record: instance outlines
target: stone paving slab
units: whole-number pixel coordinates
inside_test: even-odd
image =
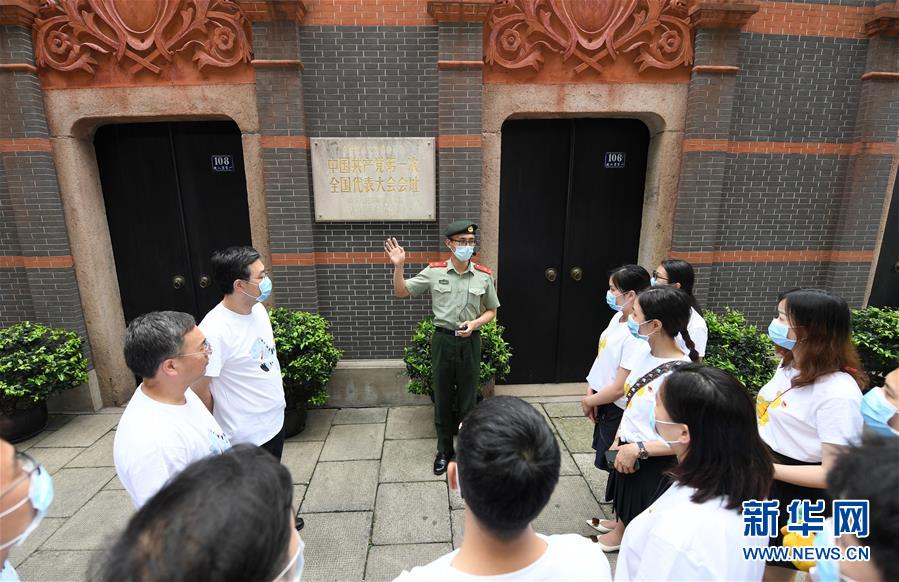
[[[580,471],[564,443],[556,434],[557,441],[560,449],[560,475],[580,475]]]
[[[292,505],[293,509],[297,509],[301,506],[304,499],[307,488],[308,486],[304,485],[294,484],[294,493]]]
[[[572,402],[580,402],[581,398],[586,392],[586,384],[584,388],[575,394],[551,396],[543,396],[523,397],[522,400],[532,403],[545,403]]]
[[[342,511],[369,511],[374,509],[378,475],[379,461],[343,461],[337,462],[318,463],[306,493],[301,509],[302,513]]]
[[[79,581],[88,579],[87,574],[92,561],[99,552],[93,551],[38,551],[31,555],[26,561],[16,568],[21,579],[25,581],[40,581],[44,582],[57,581]]]
[[[391,408],[388,413],[386,429],[386,439],[403,439],[436,438],[436,431],[434,425],[434,413],[433,406],[408,406],[404,407]]]
[[[92,415],[79,415],[75,416],[63,426],[35,445],[35,449],[45,447],[89,447],[118,424],[120,416],[113,414],[94,414]],[[39,454],[36,450],[34,454]]]
[[[52,432],[45,429],[44,431],[24,441],[15,444],[15,448],[19,451],[25,451],[34,446],[42,440],[48,437]]]
[[[352,424],[384,423],[386,420],[388,408],[343,408],[338,411],[335,416],[333,421],[333,425]]]
[[[587,418],[581,417],[579,418],[554,418],[553,421],[568,450],[573,453],[582,453],[593,452],[592,446],[593,432],[593,425]]]
[[[314,409],[308,411],[306,426],[303,432],[287,439],[287,442],[324,441],[328,434],[337,411],[334,409]]]
[[[449,490],[448,494],[449,496],[451,509],[464,509],[464,502],[458,490],[450,488],[447,480],[447,485]]]
[[[47,513],[47,517],[71,517],[108,483],[115,474],[114,468],[63,468],[54,475],[54,499]]]
[[[44,518],[36,529],[29,536],[22,545],[12,548],[9,557],[10,562],[17,568],[23,562],[66,522],[66,518]]]
[[[550,418],[544,409],[542,404],[535,402],[531,404],[544,418],[553,433],[557,432],[555,427]]]
[[[375,516],[372,534],[372,545],[386,545],[416,543],[451,542],[451,533],[446,484],[441,481],[431,483],[384,483],[379,486],[375,510]]]
[[[127,491],[101,491],[54,533],[40,548],[47,550],[100,550],[110,547],[112,541],[124,528],[135,510]]]
[[[281,462],[289,469],[294,483],[309,483],[311,477],[319,457],[324,443],[320,441],[298,442],[287,441],[284,445]]]
[[[320,461],[340,461],[353,460],[380,459],[384,438],[385,427],[381,424],[358,424],[356,425],[337,425],[332,427],[321,453]]]
[[[583,414],[580,401],[574,402],[556,402],[544,403],[543,406],[549,416],[554,418],[561,417],[577,417],[586,419]]]
[[[38,449],[33,449],[28,453],[34,457],[37,462],[45,466],[45,467],[51,475],[57,472],[73,459],[86,449],[82,448],[42,448]]]
[[[304,553],[305,565],[303,581],[359,580],[363,578],[369,544],[369,534],[371,530],[372,512],[345,512],[343,513],[315,513],[303,515],[306,524],[300,534],[306,545]]]
[[[113,449],[115,435],[115,431],[110,431],[89,447],[82,452],[65,466],[70,467],[99,467],[114,466]]]
[[[60,429],[79,415],[67,414],[50,414],[48,417],[48,421],[44,431],[55,431]]]
[[[596,532],[586,525],[585,520],[599,513],[601,508],[596,501],[586,483],[582,477],[565,476],[561,477],[547,505],[533,523],[535,531],[545,534],[579,533],[583,535],[588,535]]]
[[[379,481],[383,482],[445,481],[445,475],[433,475],[433,463],[436,453],[437,439],[411,439],[409,440],[391,440],[385,441],[381,463]]]
[[[117,476],[114,476],[103,488],[102,490],[125,490],[123,485]]]
[[[391,581],[405,570],[410,570],[417,566],[423,566],[452,551],[452,546],[448,543],[438,543],[434,544],[412,544],[381,546],[372,546],[369,551],[365,574],[365,580],[372,581]]]
[[[612,512],[611,506],[605,503],[605,490],[608,477],[608,473],[594,466],[594,461],[595,457],[593,453],[578,453],[573,456],[589,487],[594,496],[604,510],[604,517],[609,518]]]

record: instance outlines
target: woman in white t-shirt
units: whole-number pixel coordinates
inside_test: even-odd
[[[816,289],[796,289],[780,295],[777,309],[778,314],[769,326],[768,332],[782,361],[771,380],[759,391],[756,401],[758,432],[774,457],[774,480],[769,498],[780,500],[780,526],[788,525],[788,505],[795,499],[825,500],[825,516],[830,516],[830,500],[825,491],[827,472],[838,455],[860,442],[863,424],[860,408],[866,377],[860,369],[859,357],[851,341],[850,312],[845,300],[829,292]],[[788,580],[796,573],[793,562],[769,562],[765,579]],[[772,546],[780,546],[783,538],[780,534],[770,542]]]
[[[615,441],[610,449],[610,455],[614,455],[614,471],[609,475],[615,513],[618,520],[614,529],[595,539],[606,552],[618,550],[626,525],[644,510],[667,488],[669,481],[664,474],[675,462],[671,448],[657,438],[650,426],[650,419],[657,391],[665,377],[688,360],[673,339],[681,333],[690,349],[690,360],[696,361],[700,358],[693,347],[687,327],[690,314],[690,299],[684,292],[672,287],[660,287],[644,291],[638,297],[627,323],[632,334],[639,339],[648,342],[650,350],[636,360],[625,384],[626,405]]]
[[[629,524],[622,543],[616,567],[616,580],[760,580],[764,570],[763,562],[743,559],[743,547],[766,547],[768,538],[764,536],[744,536],[743,502],[766,499],[772,480],[773,468],[770,456],[762,445],[756,428],[753,401],[745,387],[731,375],[718,369],[698,364],[687,364],[669,375],[656,395],[651,424],[658,440],[669,445],[677,458],[677,464],[670,472],[674,482],[668,490]]]
[[[690,297],[691,311],[690,319],[687,328],[696,350],[701,358],[705,356],[708,334],[708,327],[701,314],[701,309],[693,293],[695,274],[693,267],[689,262],[678,259],[669,259],[661,262],[659,266],[652,272],[651,286],[669,285],[682,290]],[[679,346],[685,355],[689,355],[689,351],[683,338],[679,335],[676,339]]]
[[[651,286],[648,272],[641,266],[630,264],[613,269],[609,276],[606,303],[615,312],[600,337],[596,358],[587,377],[587,393],[582,399],[583,414],[594,422],[593,447],[596,452],[594,464],[598,468],[609,472],[614,469],[606,463],[606,452],[613,443],[626,403],[624,385],[633,365],[633,360],[640,357],[649,349],[646,343],[632,336],[627,326],[627,319],[633,311],[633,306],[638,294]],[[606,520],[595,517],[586,522],[592,527],[604,534],[616,526],[614,520]],[[611,501],[611,492],[607,486],[606,501]]]

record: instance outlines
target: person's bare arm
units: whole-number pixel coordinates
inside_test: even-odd
[[[822,443],[822,465],[792,465],[774,464],[774,479],[801,486],[822,489],[826,488],[826,476],[838,457],[849,449],[845,446],[826,443]]]
[[[388,238],[384,245],[385,251],[394,267],[393,282],[395,296],[399,298],[405,298],[410,296],[410,292],[406,286],[404,278],[404,273],[405,251],[397,242],[396,238]]]
[[[192,384],[191,388],[198,397],[212,414],[214,406],[214,399],[210,389],[211,379],[210,377],[203,376]]]

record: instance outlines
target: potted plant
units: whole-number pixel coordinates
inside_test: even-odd
[[[404,350],[404,360],[407,374],[410,378],[407,389],[411,394],[428,394],[433,401],[432,373],[431,368],[432,364],[430,348],[432,336],[435,332],[433,317],[428,317],[418,323],[413,333],[410,344]],[[479,396],[492,395],[492,387],[495,381],[504,379],[510,371],[511,348],[502,336],[504,328],[494,320],[480,328],[481,342],[481,357],[479,375]]]
[[[274,308],[269,311],[279,362],[281,368],[286,401],[285,420],[285,437],[290,437],[304,430],[308,405],[319,406],[326,404],[328,396],[326,386],[333,371],[342,354],[334,345],[334,336],[327,331],[329,324],[325,318],[312,313],[284,308]]]
[[[82,352],[82,340],[77,333],[26,321],[0,330],[0,416],[0,433],[3,438],[13,443],[28,439],[43,430],[48,418],[46,399],[54,393],[78,386],[87,381],[87,360]]]

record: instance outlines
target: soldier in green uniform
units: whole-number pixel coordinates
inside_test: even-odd
[[[394,292],[397,297],[418,296],[430,290],[436,330],[431,343],[432,365],[432,378],[435,407],[435,423],[438,439],[438,449],[434,464],[434,474],[444,474],[450,459],[454,456],[453,439],[460,422],[475,405],[478,385],[481,347],[479,328],[494,319],[499,303],[491,270],[470,260],[476,244],[475,233],[477,225],[469,221],[455,221],[447,227],[445,244],[452,253],[448,261],[432,262],[412,279],[404,280],[405,251],[393,237],[385,242],[385,250],[394,266]]]

